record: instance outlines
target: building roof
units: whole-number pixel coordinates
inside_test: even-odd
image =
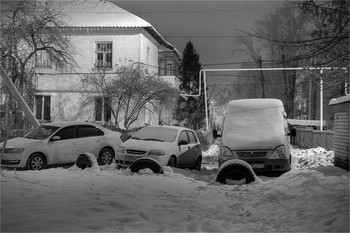
[[[143,28],[147,31],[161,44],[167,48],[171,49],[178,53],[175,47],[163,38],[160,34],[150,23],[135,15],[127,11],[112,3],[105,0],[80,0],[75,2],[64,5],[61,9],[62,15],[66,16],[64,19],[69,27],[104,27],[127,28]]]
[[[112,3],[107,1],[95,0],[81,0],[68,4],[62,7],[62,13],[67,16],[67,22],[70,26],[75,27],[152,27],[152,25],[146,21],[135,15],[123,9]]]

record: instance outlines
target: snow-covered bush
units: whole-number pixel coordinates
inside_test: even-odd
[[[208,158],[218,157],[220,149],[219,151],[219,145],[215,144],[212,144],[209,149],[206,150],[202,152],[203,157],[210,157]]]

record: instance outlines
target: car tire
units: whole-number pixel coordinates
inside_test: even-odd
[[[219,170],[216,180],[217,182],[225,184],[227,183],[227,179],[231,180],[235,180],[237,181],[245,179],[245,184],[248,184],[255,181],[255,177],[251,170],[247,167],[241,164],[235,163],[231,164],[230,164]]]
[[[147,158],[142,158],[135,160],[129,167],[129,168],[131,171],[136,173],[143,169],[147,169],[147,168],[153,171],[153,173],[161,174],[164,173],[164,172],[161,165],[155,161],[151,159]]]
[[[202,156],[199,156],[196,161],[194,168],[196,170],[201,171],[202,160]]]
[[[99,165],[103,165],[110,164],[113,162],[114,156],[114,151],[112,149],[108,148],[104,148],[100,151],[98,159],[99,162]]]
[[[90,158],[85,154],[81,154],[77,159],[76,164],[79,168],[83,169],[92,167],[92,163],[93,164]]]
[[[29,170],[41,170],[45,168],[46,166],[46,162],[45,158],[42,154],[38,153],[33,153],[29,158],[27,162],[27,167],[25,167]]]
[[[176,158],[175,156],[171,156],[167,164],[167,166],[176,168],[177,167],[177,163]]]

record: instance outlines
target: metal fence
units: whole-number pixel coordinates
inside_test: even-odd
[[[292,140],[292,144],[304,148],[311,148],[322,147],[328,150],[333,150],[334,138],[334,131],[324,131],[309,129],[296,129],[297,133],[296,137]]]

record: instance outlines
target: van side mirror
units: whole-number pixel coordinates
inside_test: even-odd
[[[297,133],[296,134],[296,129],[295,128],[291,128],[289,133],[286,135],[295,137]]]
[[[217,137],[221,137],[221,133],[220,135],[216,129],[215,128],[212,132],[212,135],[214,139],[219,138]]]

